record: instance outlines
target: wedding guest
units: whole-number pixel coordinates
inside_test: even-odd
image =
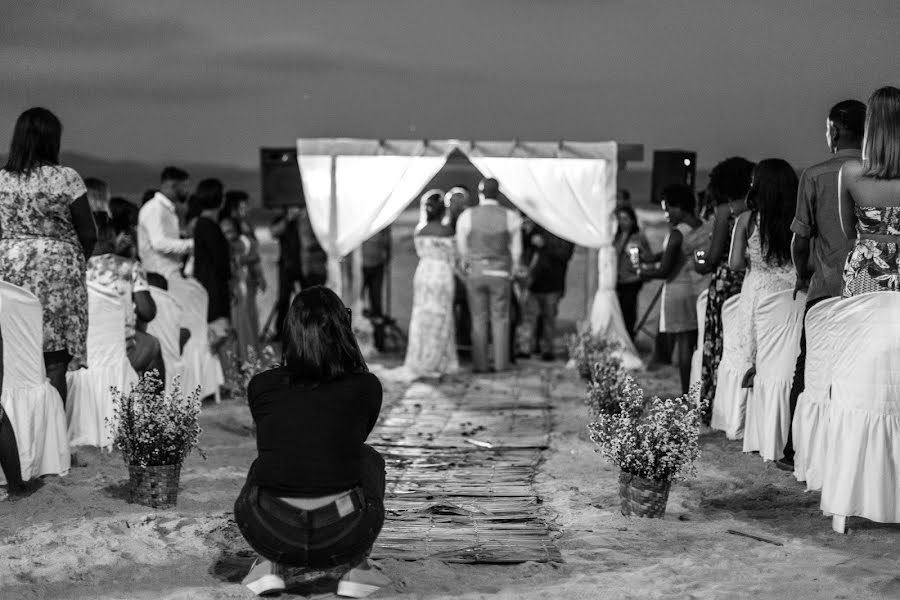
[[[117,254],[135,259],[137,258],[137,236],[138,208],[123,197],[112,197],[109,202],[109,212],[111,216],[111,221],[116,237],[115,245]]]
[[[231,247],[220,225],[218,219],[224,196],[224,185],[217,179],[204,179],[199,183],[193,196],[193,202],[199,212],[193,230],[194,258],[193,275],[203,286],[208,293],[207,316],[207,323],[230,323],[232,316],[231,288],[232,272]]]
[[[791,250],[796,277],[796,290],[807,292],[806,313],[814,305],[831,297],[840,297],[843,267],[851,246],[841,229],[838,202],[838,175],[843,164],[850,160],[860,158],[866,111],[865,103],[855,100],[845,100],[832,107],[827,118],[826,139],[832,157],[805,170],[800,177],[795,215],[791,227],[793,234]],[[800,353],[797,360],[790,398],[791,421],[797,401],[805,386],[806,337],[805,326],[801,334]],[[792,471],[794,453],[790,428],[784,455],[777,463],[778,468]]]
[[[471,354],[471,316],[468,304],[465,282],[457,273],[454,277],[454,289],[453,312],[456,328],[456,337],[457,353],[460,358],[469,358]],[[444,202],[446,210],[446,221],[455,233],[458,219],[464,210],[475,205],[469,191],[465,186],[457,185],[450,189],[444,196]]]
[[[765,159],[755,167],[747,200],[748,210],[740,215],[735,224],[729,263],[732,270],[747,270],[741,289],[739,305],[739,331],[740,347],[744,352],[744,363],[752,365],[743,380],[744,387],[751,387],[755,374],[756,352],[755,315],[759,301],[763,296],[794,287],[796,278],[791,259],[791,239],[790,224],[794,214],[798,188],[798,178],[792,166],[782,159]]]
[[[43,108],[31,108],[20,115],[15,125],[6,164],[0,172],[0,279],[28,290],[40,299],[43,316],[43,353],[47,376],[65,403],[67,395],[66,369],[86,366],[87,312],[87,292],[85,280],[86,260],[92,254],[97,238],[96,228],[82,179],[73,169],[58,165],[62,127],[54,113]]]
[[[303,276],[302,287],[309,287],[326,284],[327,278],[327,255],[315,235],[306,209],[302,209],[298,220],[301,245],[301,265]]]
[[[282,328],[290,303],[292,295],[296,289],[302,286],[303,278],[301,259],[301,242],[298,222],[301,215],[301,210],[299,206],[283,207],[282,214],[273,221],[270,227],[271,235],[278,240],[280,249],[278,263],[278,297],[276,305],[276,320],[274,341],[280,341]]]
[[[691,360],[696,343],[698,325],[696,310],[696,303],[699,293],[706,283],[705,278],[694,271],[690,262],[696,250],[707,246],[712,230],[711,224],[702,222],[695,213],[696,201],[692,187],[682,184],[674,184],[666,187],[662,194],[662,206],[671,227],[664,243],[664,249],[658,266],[641,266],[637,273],[644,279],[664,279],[660,325],[660,331],[672,336],[674,343],[675,362],[680,374],[682,393],[689,392]]]
[[[260,556],[242,583],[256,594],[265,594],[284,590],[283,565],[326,569],[342,565],[357,565],[339,580],[337,595],[361,598],[390,583],[385,577],[370,567],[366,559],[384,523],[385,462],[378,452],[364,442],[376,423],[382,403],[382,385],[368,370],[351,327],[351,315],[334,292],[318,286],[302,290],[292,302],[284,328],[284,366],[257,374],[248,385],[247,396],[256,431],[258,453],[234,507],[235,520],[244,538]]]
[[[373,324],[374,332],[374,345],[379,352],[383,352],[385,348],[385,342],[383,322],[384,313],[383,304],[383,293],[385,273],[391,259],[392,242],[391,237],[391,227],[387,226],[362,244],[362,256],[363,292],[368,296],[369,316]]]
[[[552,361],[555,357],[554,345],[559,304],[565,293],[567,268],[574,252],[574,244],[558,237],[526,218],[522,230],[529,221],[532,225],[527,235],[523,235],[523,263],[528,265],[527,288],[522,309],[522,321],[518,347],[521,354],[530,356],[536,337],[541,340],[540,349],[542,361]]]
[[[868,101],[861,161],[851,159],[842,166],[839,174],[840,212],[842,229],[848,239],[855,239],[844,266],[842,296],[847,297],[878,291],[900,291],[900,89],[888,86],[876,90]]]
[[[624,188],[620,188],[616,193],[616,208],[631,208],[631,195],[629,190]]]
[[[709,285],[702,346],[701,397],[707,399],[708,407],[702,416],[705,424],[709,426],[716,387],[718,368],[723,348],[721,311],[725,301],[740,292],[744,276],[744,270],[734,270],[729,266],[728,255],[735,221],[739,215],[747,210],[746,196],[750,186],[754,164],[742,157],[731,157],[717,164],[710,173],[706,194],[708,203],[715,207],[713,218],[713,235],[700,260],[695,259],[694,268],[698,274],[713,274]]]
[[[635,334],[635,327],[637,319],[638,296],[643,285],[643,281],[637,273],[637,266],[632,257],[632,253],[637,259],[637,263],[650,260],[652,253],[647,239],[641,232],[635,211],[631,207],[623,206],[616,209],[616,216],[618,223],[618,229],[613,243],[617,257],[617,273],[616,292],[626,329],[633,341]]]
[[[220,214],[220,226],[231,246],[232,258],[232,294],[233,298],[231,322],[236,334],[238,346],[238,354],[242,360],[247,360],[249,349],[259,352],[259,315],[257,301],[257,294],[265,292],[267,285],[262,270],[259,246],[254,230],[247,220],[249,197],[247,193],[241,190],[229,190],[225,198],[225,203]]]
[[[496,179],[486,178],[479,185],[479,205],[465,210],[458,219],[455,234],[458,250],[464,264],[468,302],[472,317],[472,332],[473,360],[475,372],[488,372],[488,331],[490,330],[493,343],[493,370],[504,371],[510,366],[510,325],[511,279],[518,272],[522,250],[521,220],[516,213],[499,205],[499,184]]]
[[[404,367],[415,377],[436,377],[457,372],[459,367],[455,344],[452,308],[454,285],[454,270],[457,260],[456,247],[452,229],[444,222],[445,210],[442,191],[434,189],[424,193],[420,203],[421,217],[414,236],[414,242],[419,261],[413,279],[413,302]]]
[[[88,200],[91,207],[92,213],[109,213],[109,208],[110,194],[108,184],[99,178],[91,177],[86,177],[84,182],[87,192]]]
[[[180,275],[185,258],[193,253],[194,243],[193,239],[182,239],[178,212],[184,205],[188,198],[189,174],[180,168],[170,166],[162,169],[160,189],[140,208],[138,219],[138,252],[147,273],[157,273],[167,279]]]
[[[152,321],[156,315],[156,305],[150,293],[150,287],[141,263],[137,260],[119,255],[116,251],[116,239],[115,230],[111,220],[104,212],[95,213],[95,219],[98,225],[98,240],[93,253],[87,264],[86,281],[106,288],[120,297],[126,309],[123,316],[125,331],[126,349],[129,361],[139,376],[153,369],[158,370],[161,381],[165,381],[165,370],[160,343],[156,338],[145,332],[135,329],[139,318],[144,324]]]

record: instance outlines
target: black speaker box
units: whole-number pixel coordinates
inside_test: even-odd
[[[651,201],[657,204],[661,204],[661,194],[663,189],[670,184],[686,184],[693,188],[695,187],[696,167],[696,153],[683,150],[661,150],[653,152],[653,161],[651,187]]]
[[[286,206],[305,206],[305,201],[300,170],[298,165],[296,148],[260,148],[260,159],[262,190],[262,205],[267,208],[278,208]]]

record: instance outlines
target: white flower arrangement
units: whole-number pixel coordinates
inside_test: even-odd
[[[574,361],[575,367],[582,379],[590,380],[592,375],[595,363],[600,362],[605,363],[614,360],[619,361],[616,354],[621,348],[619,343],[610,339],[593,335],[587,327],[580,327],[579,333],[571,335],[568,340],[569,359]]]
[[[699,431],[702,411],[707,403],[699,400],[699,386],[694,386],[688,394],[672,399],[662,399],[655,397],[646,400],[642,390],[631,376],[626,375],[621,387],[620,410],[616,413],[597,413],[595,422],[590,425],[591,438],[605,458],[624,472],[639,477],[660,482],[669,482],[695,475],[696,471],[695,462],[700,455],[699,442]]]
[[[126,393],[111,387],[114,404],[114,417],[107,420],[107,426],[112,429],[114,446],[120,450],[126,463],[131,466],[145,467],[181,464],[190,451],[195,447],[205,459],[203,451],[197,446],[202,430],[198,421],[201,405],[199,387],[187,396],[182,393],[179,379],[175,378],[171,393],[166,393],[156,370],[147,373]]]
[[[622,367],[620,358],[607,353],[602,359],[594,362],[587,388],[587,403],[590,409],[592,418],[601,413],[613,414],[619,412],[621,399],[625,390],[625,386],[629,377],[627,371]]]

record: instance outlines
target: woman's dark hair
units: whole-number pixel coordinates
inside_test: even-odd
[[[159,190],[151,188],[144,191],[142,195],[141,202],[141,207],[145,204],[151,199],[152,199]]]
[[[139,209],[126,199],[118,196],[110,199],[109,204],[109,211],[111,218],[112,224],[117,234],[137,227]]]
[[[667,207],[679,208],[688,214],[693,215],[696,209],[696,199],[693,188],[685,184],[670,184],[663,189],[662,194],[662,198]]]
[[[443,201],[443,192],[440,190],[430,190],[422,196],[421,203],[421,210],[425,223],[438,222],[442,220],[446,211],[446,208]]]
[[[867,107],[862,155],[863,175],[876,179],[900,179],[900,88],[886,86],[875,91],[869,99]]]
[[[97,230],[97,243],[98,247],[103,246],[111,251],[113,250],[115,244],[116,232],[112,219],[106,212],[94,211],[93,215]]]
[[[781,159],[765,159],[758,164],[753,173],[752,184],[747,197],[747,202],[752,214],[759,216],[759,230],[761,246],[766,262],[785,266],[791,259],[791,233],[790,226],[795,213],[798,184],[798,177],[793,167],[787,162]]]
[[[624,213],[628,215],[632,220],[633,225],[631,229],[628,233],[629,236],[639,233],[640,229],[635,210],[630,206],[618,206],[615,212],[618,217],[618,213]]]
[[[220,212],[220,220],[225,219],[230,219],[238,221],[237,210],[238,206],[243,202],[249,202],[249,195],[245,192],[241,190],[230,190],[225,194],[223,207]]]
[[[194,193],[191,198],[197,211],[213,209],[219,209],[223,203],[224,186],[220,180],[213,178],[208,178],[199,182]]]
[[[50,111],[44,108],[36,107],[27,110],[20,115],[16,122],[5,167],[8,172],[18,174],[28,174],[32,169],[45,165],[58,165],[59,157],[62,126],[58,118]]]
[[[754,164],[743,157],[731,157],[720,162],[710,171],[708,189],[716,196],[717,204],[722,204],[731,200],[737,200],[745,198],[750,187]]]
[[[369,371],[367,367],[351,327],[351,318],[348,310],[337,295],[330,289],[320,286],[314,286],[303,290],[295,297],[289,309],[283,328],[283,364],[295,381],[319,383],[336,379],[349,374]]]

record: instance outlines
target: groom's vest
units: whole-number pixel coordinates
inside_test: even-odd
[[[490,204],[483,204],[471,208],[471,228],[467,240],[468,256],[470,263],[478,263],[482,269],[497,270],[509,272],[512,266],[512,261],[509,248],[511,237],[508,227],[508,210],[498,205]]]

